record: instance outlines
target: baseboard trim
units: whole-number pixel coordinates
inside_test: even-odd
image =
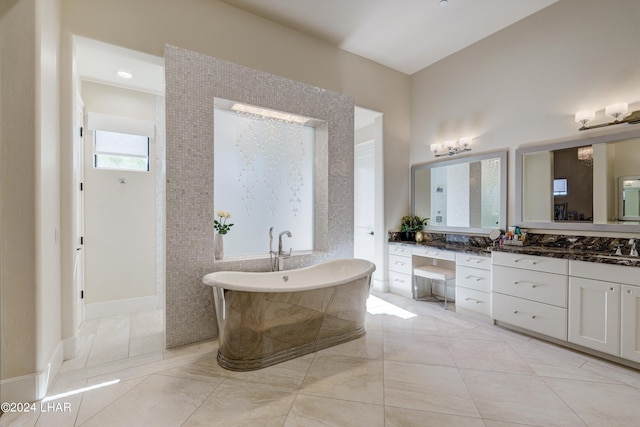
[[[84,308],[84,319],[87,320],[95,319],[112,316],[156,309],[160,307],[159,302],[159,297],[156,295],[153,296],[130,298],[104,302],[90,304],[86,304]]]
[[[388,280],[384,280],[378,279],[374,277],[372,281],[372,287],[374,291],[378,292],[382,292],[384,293],[389,292],[389,284]]]
[[[0,392],[3,402],[31,402],[40,400],[46,396],[48,389],[53,382],[62,364],[64,357],[64,346],[61,340],[56,347],[49,361],[44,368],[39,372],[18,377],[0,380]]]

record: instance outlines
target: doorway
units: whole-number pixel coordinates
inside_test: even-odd
[[[378,291],[385,292],[388,286],[383,274],[383,270],[386,242],[384,227],[384,174],[383,151],[383,113],[356,106],[355,110],[354,173],[354,257],[366,259],[375,263],[377,268],[373,275],[373,289]]]

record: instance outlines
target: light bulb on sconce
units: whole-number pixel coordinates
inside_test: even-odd
[[[435,143],[430,145],[430,150],[434,153],[435,157],[448,156],[452,156],[460,154],[467,151],[471,151],[471,137],[461,137],[458,141],[452,140],[445,141],[444,145]]]
[[[582,124],[579,131],[610,126],[624,123],[631,124],[636,124],[640,123],[640,110],[635,111],[628,115],[628,103],[615,103],[605,107],[605,115],[614,119],[614,121],[612,122],[589,126],[585,126],[595,118],[595,112],[588,110],[578,111],[575,115],[575,121]]]
[[[627,114],[628,110],[628,103],[617,103],[606,106],[605,111],[605,116],[613,117],[615,122],[617,122]]]

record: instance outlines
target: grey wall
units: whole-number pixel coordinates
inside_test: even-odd
[[[334,258],[353,257],[353,115],[354,101],[350,97],[169,45],[165,49],[166,83],[166,291],[166,345],[171,347],[217,337],[215,315],[211,289],[200,282],[203,275],[219,269],[236,270],[267,271],[269,258],[253,260],[215,262],[213,252],[214,229],[213,194],[214,189],[213,172],[214,135],[213,104],[216,97],[319,119],[328,122],[324,153],[316,153],[316,242],[322,242],[323,247],[311,254],[288,260],[287,268],[295,268]]]

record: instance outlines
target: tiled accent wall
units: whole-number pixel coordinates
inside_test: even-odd
[[[216,97],[327,121],[326,129],[316,129],[316,135],[326,135],[325,149],[316,154],[315,190],[316,194],[316,215],[315,240],[323,246],[309,255],[295,256],[285,261],[285,269],[296,268],[326,260],[353,257],[353,161],[354,145],[353,98],[172,46],[165,46],[166,114],[166,346],[171,347],[218,337],[211,287],[201,284],[201,278],[207,273],[218,270],[268,271],[268,258],[238,261],[228,260],[215,263],[213,251],[214,229],[213,195],[214,189],[213,175],[214,135],[213,105]]]

